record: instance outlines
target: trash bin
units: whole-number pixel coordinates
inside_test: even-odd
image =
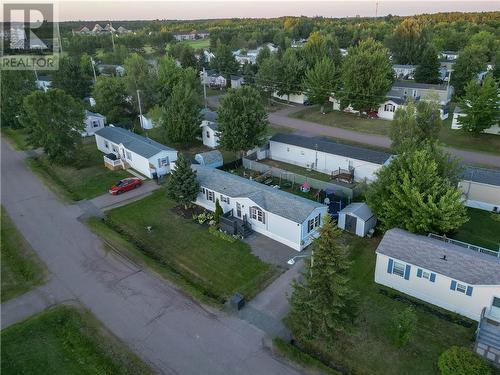
[[[235,293],[231,298],[229,301],[229,306],[233,309],[238,311],[239,310],[240,310],[244,307],[245,303],[244,297],[239,293]]]

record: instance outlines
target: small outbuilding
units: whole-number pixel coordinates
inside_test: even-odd
[[[363,237],[372,229],[376,226],[377,220],[375,216],[366,203],[352,203],[338,212],[338,227],[342,229],[357,235],[358,236]]]
[[[208,167],[217,168],[222,166],[223,164],[223,156],[221,152],[217,150],[212,150],[214,151],[210,151],[196,154],[195,156],[195,160],[198,164],[203,165]]]

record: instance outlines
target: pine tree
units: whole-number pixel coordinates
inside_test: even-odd
[[[200,188],[196,176],[196,171],[192,170],[190,163],[181,153],[176,162],[176,167],[174,171],[173,170],[167,183],[167,197],[175,201],[180,204],[183,204],[185,209],[187,209],[187,205],[196,200]]]
[[[313,242],[313,252],[302,276],[302,282],[293,282],[293,293],[290,299],[291,310],[285,321],[296,338],[310,340],[314,339],[321,340],[331,343],[335,339],[335,335],[347,329],[347,324],[352,321],[356,313],[356,301],[357,293],[351,289],[348,274],[351,263],[349,257],[347,248],[338,242],[339,231],[330,218],[326,218],[320,231],[320,237]]]
[[[459,227],[468,220],[462,200],[462,193],[457,187],[456,181],[457,177],[450,175],[450,171],[457,171],[454,162],[449,161],[450,157],[446,155],[434,144],[429,143],[410,149],[394,158],[390,164],[379,170],[376,181],[370,184],[366,193],[366,201],[376,215],[384,230],[396,227],[416,233],[447,233]]]
[[[427,83],[431,84],[435,83],[439,83],[439,74],[440,64],[438,58],[438,54],[434,47],[431,46],[427,47],[422,56],[420,63],[417,67],[415,71],[415,81],[421,83]]]
[[[214,214],[214,218],[217,224],[219,224],[220,218],[223,214],[223,210],[219,202],[219,199],[216,199],[215,210]]]
[[[465,116],[459,117],[459,122],[463,131],[477,135],[494,124],[498,123],[500,115],[500,109],[498,101],[499,90],[497,82],[489,75],[481,82],[477,82],[473,79],[465,88],[465,95],[461,101],[461,107]]]

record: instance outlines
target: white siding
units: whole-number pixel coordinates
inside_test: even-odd
[[[211,128],[207,125],[208,121],[203,121],[201,126],[202,132],[202,138],[203,144],[211,148],[215,148],[218,147],[219,143],[219,138],[218,133]]]
[[[418,266],[411,265],[410,276],[409,280],[406,280],[402,277],[387,272],[389,257],[378,253],[375,272],[375,282],[400,291],[404,293],[445,309],[465,316],[474,320],[479,321],[483,307],[490,308],[493,296],[500,296],[500,285],[487,286],[475,285],[471,285],[473,288],[472,295],[468,297],[466,294],[450,289],[452,279],[446,276],[440,274],[436,274],[435,282],[422,278],[417,277]],[[455,280],[462,284],[469,285],[461,280]]]
[[[221,193],[215,192],[215,200],[219,199],[219,202],[224,212],[233,209],[233,213],[236,217],[236,203],[241,203],[242,219],[245,214],[248,221],[254,231],[262,234],[288,246],[298,251],[300,251],[308,245],[317,233],[316,229],[307,235],[307,220],[316,217],[320,212],[323,216],[327,214],[327,206],[315,209],[304,223],[300,224],[267,211],[263,210],[265,214],[265,223],[252,219],[250,215],[250,207],[258,205],[248,198],[244,198],[240,197],[236,198],[230,197],[230,204],[221,201]],[[206,195],[200,192],[198,195],[195,203],[211,211],[215,211],[215,203],[206,199]],[[321,222],[325,219],[322,217]]]
[[[86,116],[84,120],[85,127],[82,133],[82,136],[92,136],[97,130],[102,129],[105,125],[105,117],[95,116]]]
[[[280,96],[276,91],[274,94],[273,92],[273,97],[286,101],[287,101],[298,104],[304,104],[305,101],[307,101],[307,96],[301,93],[302,94],[296,94],[284,95]]]
[[[317,151],[283,143],[274,141],[270,141],[270,157],[271,159],[305,167],[312,167],[313,169],[326,174],[330,174],[339,168],[346,169],[350,167],[354,167],[354,178],[358,181],[365,179],[372,181],[376,179],[375,173],[382,167],[382,165],[338,155],[330,154],[321,151]]]

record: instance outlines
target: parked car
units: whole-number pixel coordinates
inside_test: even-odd
[[[117,195],[128,191],[137,188],[142,185],[142,180],[136,177],[129,177],[121,180],[116,184],[109,189],[109,193],[113,195]]]

